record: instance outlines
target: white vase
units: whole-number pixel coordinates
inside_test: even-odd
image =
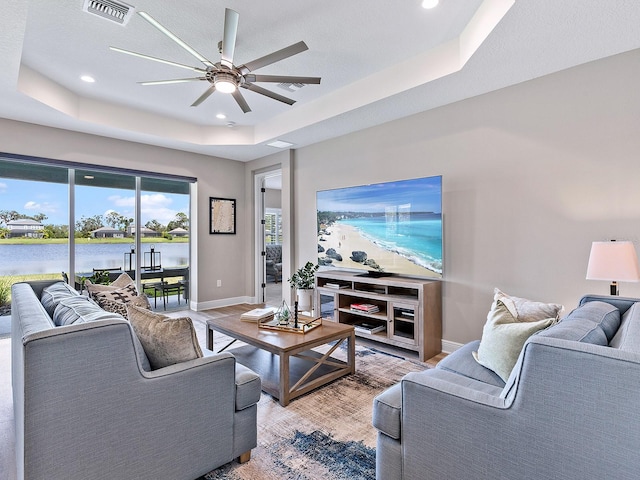
[[[310,289],[297,289],[297,293],[298,309],[299,313],[304,311],[309,312],[312,310],[313,302],[313,298],[314,288]]]

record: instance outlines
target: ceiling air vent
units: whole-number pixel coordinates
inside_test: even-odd
[[[278,83],[277,86],[289,92],[294,92],[304,87],[304,84],[298,83]]]
[[[121,2],[117,2],[110,0],[84,0],[83,10],[89,13],[94,14],[124,26],[129,20],[134,11],[134,7]]]

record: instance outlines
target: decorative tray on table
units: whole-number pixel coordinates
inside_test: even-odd
[[[291,319],[288,323],[283,323],[276,317],[273,318],[265,322],[258,322],[258,328],[303,334],[308,332],[316,328],[322,324],[322,318],[314,318],[300,315],[298,319],[298,323],[296,328],[295,320]]]

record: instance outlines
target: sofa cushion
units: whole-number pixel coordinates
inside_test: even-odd
[[[555,316],[527,321],[520,319],[512,301],[496,293],[496,297],[484,327],[481,341],[478,350],[474,354],[475,359],[482,365],[492,370],[506,382],[516,362],[524,344],[531,335],[549,326],[556,320]],[[527,312],[527,318],[536,318],[544,312],[554,314],[554,309],[542,309],[535,313],[533,309]]]
[[[49,316],[53,318],[54,312],[58,304],[62,299],[72,297],[79,296],[78,292],[67,284],[67,283],[60,281],[44,288],[40,299],[42,304],[49,315]]]
[[[562,319],[562,322],[567,322],[579,320],[589,320],[595,322],[603,331],[607,338],[610,342],[618,330],[620,325],[620,310],[612,304],[600,301],[591,301],[575,309]]]
[[[372,423],[375,428],[390,437],[399,440],[401,434],[402,394],[401,383],[397,383],[375,397],[373,403],[373,414]]]
[[[607,337],[601,327],[596,323],[590,320],[584,319],[575,319],[572,321],[562,321],[550,328],[537,334],[539,336],[561,339],[606,346],[608,343]]]
[[[627,351],[640,352],[640,303],[634,303],[622,316],[621,324],[617,332],[611,340],[609,345],[612,347]]]
[[[468,343],[459,348],[455,351],[448,355],[437,364],[436,368],[445,370],[492,385],[502,388],[505,383],[500,376],[491,370],[478,363],[474,357],[473,352],[477,350],[481,341],[477,340]]]
[[[99,320],[116,319],[123,320],[122,316],[117,314],[105,311],[90,299],[86,297],[78,295],[60,300],[54,312],[53,321],[56,326],[70,325],[76,323],[85,323]]]
[[[148,358],[152,369],[156,369],[194,359],[202,357],[202,352],[198,343],[194,327],[191,319],[187,317],[179,318],[172,318],[132,305],[127,303],[128,318],[141,343]]]

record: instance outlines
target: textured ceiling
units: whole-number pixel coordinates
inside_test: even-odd
[[[113,52],[109,45],[194,66],[202,66],[197,60],[137,15],[124,27],[82,11],[82,1],[68,2],[5,0],[0,7],[0,60],[0,117],[245,161],[278,151],[265,143],[278,139],[290,142],[297,148],[514,84],[597,59],[640,47],[640,6],[636,0],[561,2],[554,0],[442,0],[436,10],[422,10],[419,0],[388,1],[372,0],[305,2],[290,0],[237,1],[197,0],[178,2],[167,0],[129,0],[137,11],[143,10],[215,63],[219,60],[217,44],[221,39],[226,6],[240,13],[234,64],[244,63],[304,39],[309,50],[256,71],[263,74],[321,76],[323,82],[289,92],[274,84],[260,85],[297,100],[293,107],[245,90],[241,90],[253,111],[245,115],[230,97],[217,91],[198,107],[189,107],[207,88],[206,82],[141,87],[137,82],[193,76],[187,70]],[[90,74],[98,80],[93,85],[78,81],[81,74]],[[227,119],[217,120],[216,113],[226,113]]]

